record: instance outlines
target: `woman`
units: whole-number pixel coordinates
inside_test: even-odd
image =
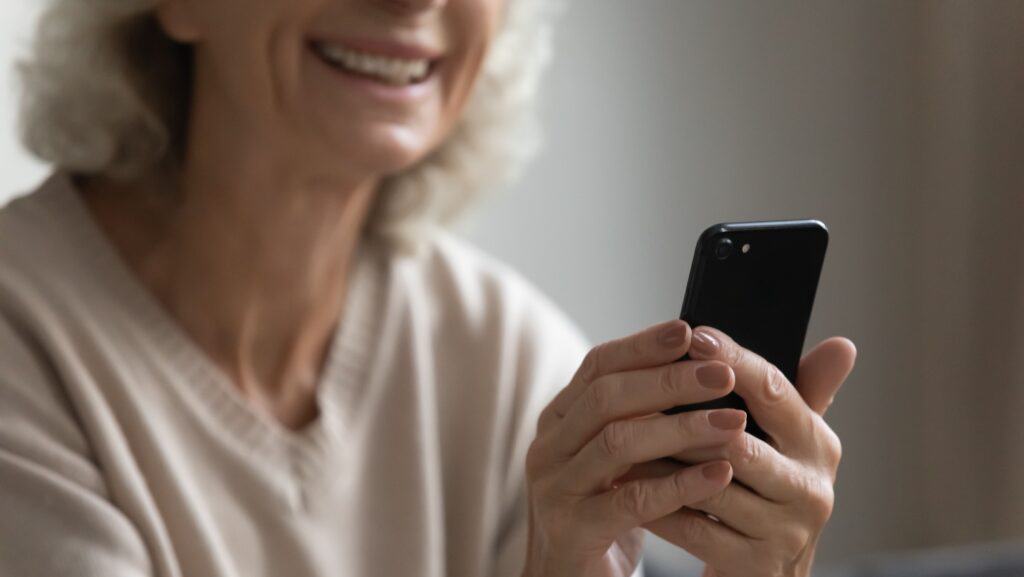
[[[446,575],[629,575],[638,568],[644,527],[706,560],[708,575],[808,575],[818,536],[830,513],[840,444],[820,416],[853,366],[854,346],[843,338],[826,340],[805,357],[795,388],[772,366],[713,329],[672,320],[591,349],[571,321],[520,275],[439,227],[484,185],[497,182],[532,144],[527,113],[547,50],[548,10],[535,0],[61,0],[44,16],[33,59],[25,65],[25,142],[57,170],[40,188],[0,211],[0,553],[0,574],[61,576]],[[664,416],[661,408],[720,396],[735,388],[776,441],[770,446],[743,433],[745,414],[731,409]],[[695,360],[674,363],[687,350]]]

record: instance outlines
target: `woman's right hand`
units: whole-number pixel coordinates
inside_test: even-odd
[[[541,413],[537,435],[528,452],[526,467],[529,501],[529,544],[524,577],[624,577],[632,574],[641,559],[643,536],[640,526],[714,495],[727,487],[733,474],[729,462],[721,460],[695,465],[664,477],[622,480],[633,466],[677,454],[687,449],[724,445],[743,433],[746,417],[742,410],[722,409],[665,415],[660,412],[675,406],[720,398],[732,390],[736,376],[727,364],[716,361],[675,361],[689,350],[691,329],[684,321],[676,320],[659,324],[633,335],[601,344],[591,349],[571,381]]]

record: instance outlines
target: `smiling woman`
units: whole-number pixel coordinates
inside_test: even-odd
[[[419,575],[427,577],[619,577],[639,572],[644,527],[703,558],[711,575],[808,575],[816,541],[829,513],[840,446],[820,414],[765,362],[722,334],[674,320],[592,348],[572,321],[520,274],[440,227],[487,187],[497,186],[533,148],[530,108],[548,52],[549,6],[541,0],[62,0],[43,15],[33,57],[23,65],[25,141],[55,171],[40,187],[0,211],[0,574],[49,577]],[[812,400],[830,399],[854,363],[850,341],[834,338],[805,358],[800,392]],[[770,446],[743,433],[745,414],[732,408],[661,416],[661,409],[720,397],[735,388],[761,422],[769,404],[784,414],[769,433],[783,445]],[[691,346],[697,360],[677,361]]]
[[[386,1],[380,0],[60,0],[42,15],[31,58],[21,65],[24,139],[29,149],[56,169],[38,190],[0,210],[0,509],[0,575],[50,575],[517,575],[525,559],[526,524],[522,462],[541,403],[567,381],[587,344],[569,320],[520,276],[438,228],[488,187],[497,187],[537,145],[531,106],[548,55],[553,6],[539,0]]]
[[[149,170],[154,164],[178,164],[185,149],[185,130],[192,98],[194,54],[189,44],[176,42],[161,30],[153,8],[166,3],[155,0],[111,1],[60,0],[52,3],[39,23],[32,59],[20,65],[24,86],[22,127],[27,148],[42,159],[75,172],[133,176]],[[413,165],[384,177],[367,229],[400,251],[416,251],[419,238],[435,224],[452,222],[484,190],[497,188],[516,176],[541,143],[533,107],[541,75],[550,60],[552,23],[561,3],[556,0],[517,0],[482,3],[499,5],[500,30],[489,47],[470,98],[444,142]],[[295,18],[303,8],[314,19],[295,32],[293,51],[305,39],[333,64],[342,61],[351,69],[384,70],[383,57],[427,59],[431,75],[441,62],[438,46],[427,46],[426,56],[414,54],[424,41],[438,43],[446,38],[422,38],[424,31],[404,31],[385,47],[375,42],[374,29],[388,24],[357,1],[318,9],[324,2],[296,2]],[[271,16],[275,2],[244,3],[220,1],[212,5],[219,8],[218,36],[233,30],[261,30],[255,18]],[[464,8],[462,14],[445,17],[449,24],[473,31],[474,23],[463,20],[482,16]],[[234,59],[226,53],[225,68],[235,68],[253,57]],[[452,78],[447,89],[467,91],[466,81]],[[391,94],[378,84],[363,85],[381,96]],[[331,99],[328,106],[336,117],[344,102]],[[347,44],[328,43],[344,32]],[[242,93],[236,99],[250,103],[255,95]],[[343,151],[333,150],[332,161],[342,157]],[[253,65],[265,69],[270,62],[257,61]],[[410,57],[407,40],[414,42]],[[316,126],[324,119],[309,119]]]

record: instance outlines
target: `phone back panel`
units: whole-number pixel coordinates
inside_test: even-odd
[[[722,330],[742,346],[757,353],[779,368],[791,382],[795,381],[828,241],[828,231],[824,224],[815,220],[718,224],[703,233],[697,245],[680,317],[693,327],[708,325]],[[730,407],[747,409],[739,395],[732,393],[723,399],[671,409],[668,413],[709,408]],[[748,418],[748,432],[762,438],[766,436],[753,420]],[[720,248],[730,243],[731,247],[728,251]]]

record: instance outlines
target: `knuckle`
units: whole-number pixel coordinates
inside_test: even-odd
[[[677,496],[685,499],[691,491],[690,487],[685,476],[677,474],[673,476],[672,485],[672,489]]]
[[[825,460],[830,472],[834,474],[838,468],[843,454],[842,443],[838,435],[828,426],[822,427],[824,438],[823,443],[825,451]]]
[[[834,489],[829,479],[815,472],[798,470],[791,473],[789,481],[790,485],[796,489],[800,497],[797,503],[798,508],[804,511],[807,517],[815,527],[821,527],[825,525],[832,513],[834,505]]]
[[[580,368],[580,376],[584,382],[591,382],[599,376],[599,358],[601,351],[605,344],[601,343],[590,349],[585,356]]]
[[[812,498],[812,494],[815,490],[813,477],[813,473],[806,470],[803,466],[797,465],[793,465],[786,468],[783,472],[782,477],[788,486],[792,488],[796,494],[800,496],[801,502],[807,502]]]
[[[770,402],[778,401],[784,398],[788,384],[788,380],[778,367],[763,359],[758,362],[760,366],[759,371],[760,378],[759,389],[765,401]]]
[[[722,352],[724,361],[731,366],[737,366],[741,364],[745,361],[746,351],[737,343],[730,338],[725,338],[720,336],[719,340],[722,344],[723,351]]]
[[[647,357],[647,349],[646,344],[643,339],[638,336],[627,338],[629,350],[634,357]]]
[[[625,454],[634,435],[634,427],[632,423],[628,421],[616,421],[605,426],[600,433],[598,445],[603,456],[613,461],[619,461]]]
[[[761,460],[763,453],[763,448],[756,438],[747,434],[743,434],[734,442],[730,452],[733,453],[733,458],[735,462],[748,467],[755,465]]]
[[[698,412],[687,412],[676,415],[676,426],[682,438],[687,439],[691,439],[698,436],[700,428],[697,424],[697,419],[702,417],[702,414]]]
[[[680,515],[679,530],[679,535],[684,543],[693,545],[702,544],[706,544],[710,539],[710,532],[706,524],[707,519],[702,516],[697,514],[691,515]]]
[[[660,390],[670,398],[678,398],[682,392],[683,385],[679,376],[678,370],[674,369],[677,365],[673,365],[664,366],[660,368],[658,375],[658,383]]]
[[[641,482],[634,481],[621,486],[616,493],[619,511],[626,515],[631,519],[635,521],[640,521],[644,519],[647,510],[651,501],[651,497],[650,490],[647,485]]]
[[[779,552],[784,559],[791,559],[799,555],[807,546],[811,537],[809,531],[797,524],[789,523],[783,523],[779,528],[774,539],[778,544],[779,548]],[[783,567],[789,563],[779,563],[780,567]]]
[[[600,378],[594,381],[583,396],[583,406],[589,412],[596,415],[606,415],[609,413],[617,387],[615,380],[608,378]]]
[[[807,504],[810,515],[816,527],[824,526],[831,516],[834,506],[834,490],[831,484],[817,478],[817,481],[809,484],[814,488],[808,491],[807,496]]]

